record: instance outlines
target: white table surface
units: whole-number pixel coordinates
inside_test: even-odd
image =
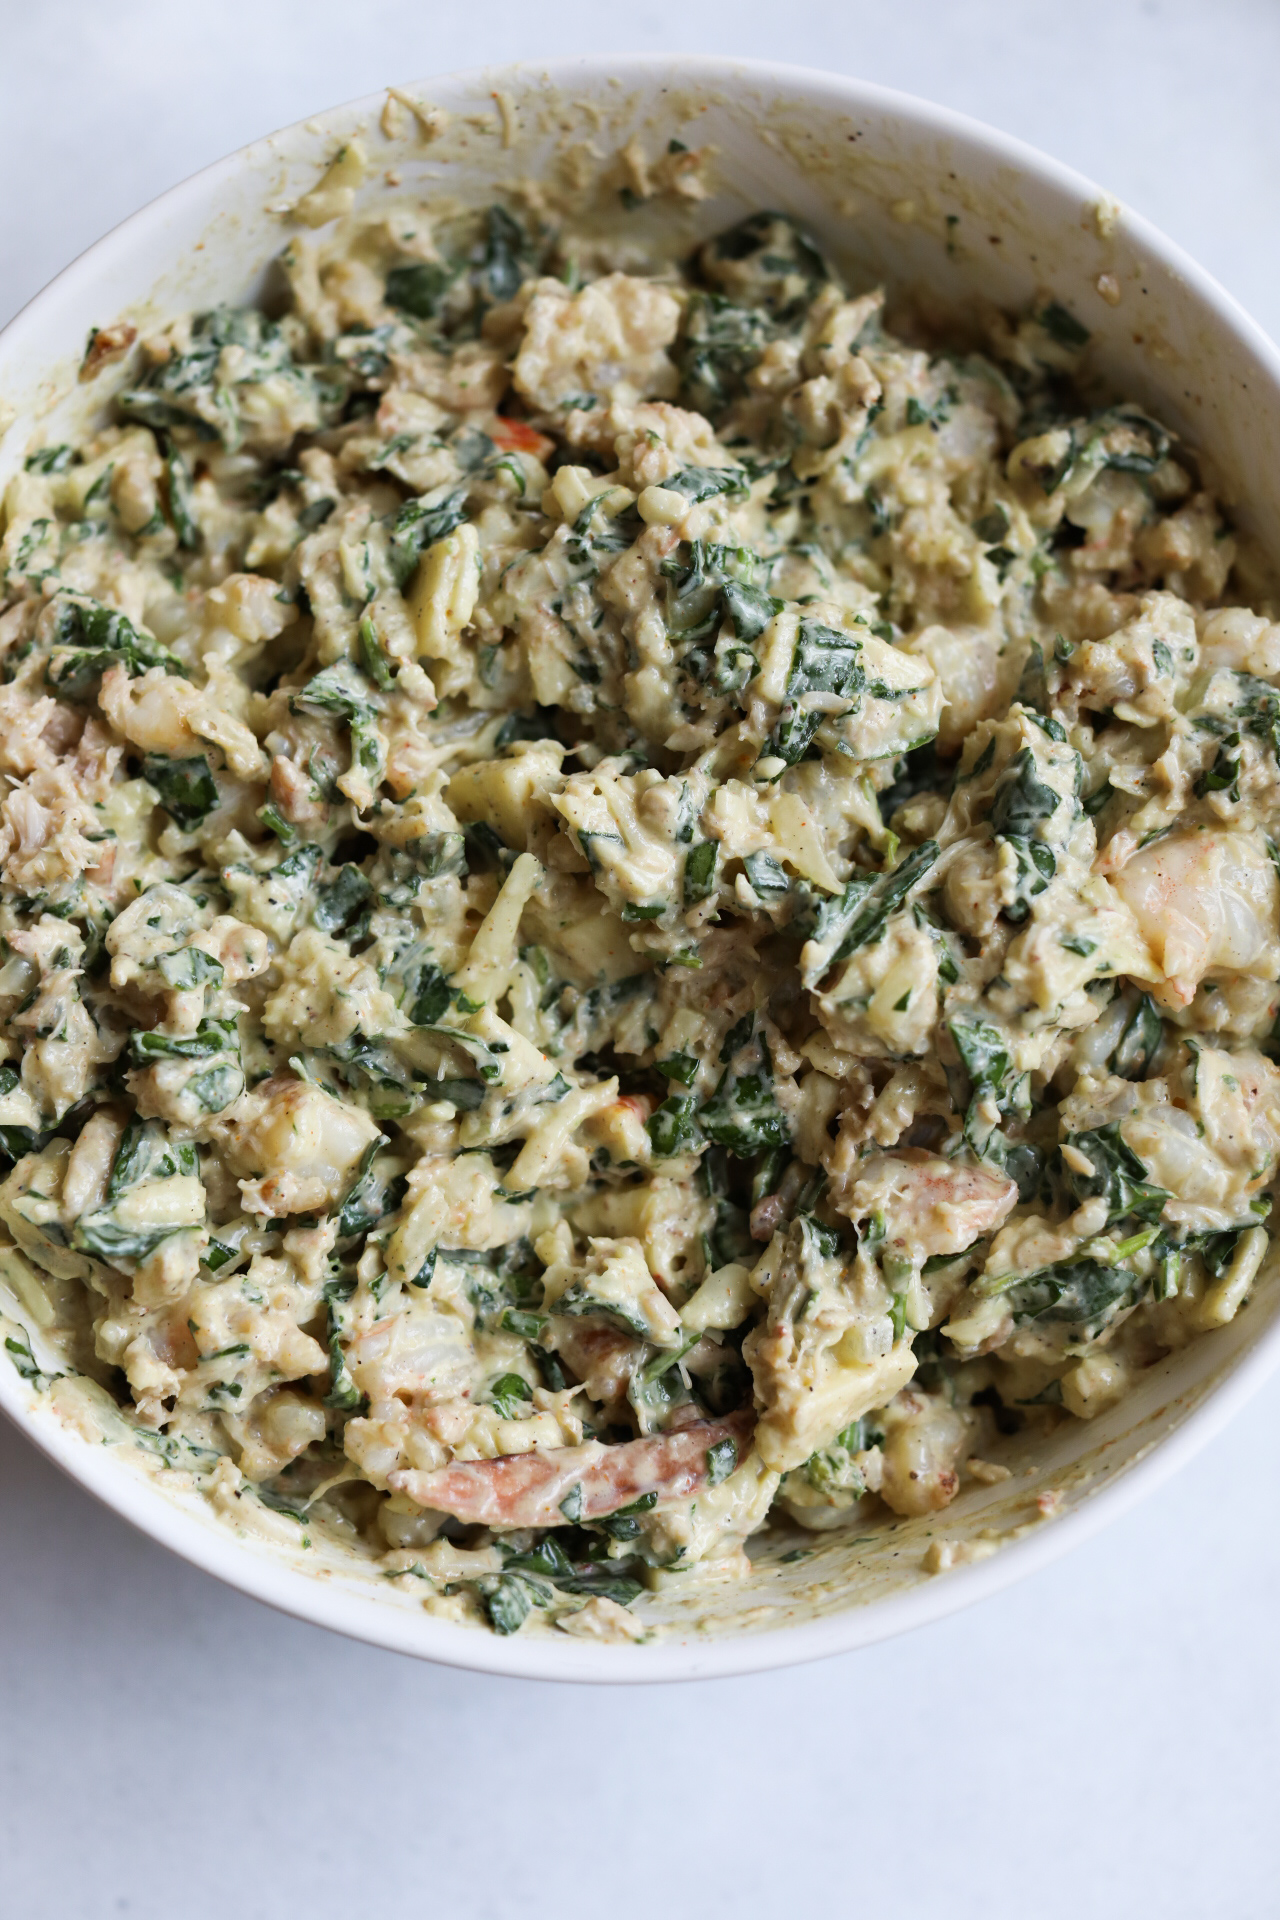
[[[815,1667],[686,1689],[583,1691],[477,1678],[375,1652],[279,1617],[180,1564],[93,1503],[0,1423],[0,1913],[15,1920],[211,1920],[343,1915],[509,1920],[863,1915],[889,1920],[1271,1920],[1280,1913],[1275,1785],[1280,1711],[1280,1381],[1169,1487],[1062,1563],[971,1612],[903,1640]],[[918,0],[602,6],[387,0],[214,0],[214,4],[0,0],[0,320],[99,233],[177,179],[259,133],[360,92],[474,63],[579,50],[724,50],[852,72],[946,102],[1053,150],[1151,217],[1220,277],[1273,333],[1280,332],[1279,10],[1267,0]]]

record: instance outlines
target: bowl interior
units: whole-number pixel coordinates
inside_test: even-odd
[[[77,261],[0,335],[0,487],[20,465],[32,442],[71,437],[110,400],[113,375],[80,385],[76,376],[89,329],[127,318],[142,328],[189,308],[271,295],[271,262],[297,227],[287,213],[344,145],[358,140],[368,162],[354,216],[407,199],[484,206],[498,193],[535,192],[551,205],[575,203],[622,242],[689,245],[761,206],[783,209],[806,223],[855,287],[886,283],[892,298],[967,325],[981,302],[1016,308],[1049,291],[1090,329],[1089,367],[1109,389],[1147,405],[1211,457],[1220,492],[1265,549],[1280,546],[1280,471],[1265,455],[1280,426],[1280,381],[1274,349],[1232,302],[1156,234],[1067,170],[939,109],[854,82],[717,61],[571,62],[464,76],[345,106],[258,142],[164,196]],[[0,1404],[64,1467],[137,1524],[220,1576],[291,1611],[391,1647],[491,1670],[582,1678],[663,1678],[765,1666],[861,1643],[956,1606],[1043,1558],[1153,1477],[1138,1468],[1160,1444],[1159,1467],[1173,1465],[1264,1374],[1280,1344],[1280,1294],[1265,1283],[1236,1322],[1153,1367],[1119,1406],[1088,1424],[1071,1422],[1027,1458],[1009,1451],[1014,1477],[994,1487],[971,1486],[940,1516],[761,1543],[757,1578],[644,1603],[660,1635],[637,1649],[598,1648],[528,1631],[508,1642],[433,1618],[369,1567],[304,1542],[297,1522],[272,1514],[252,1533],[240,1516],[215,1517],[183,1477],[137,1439],[100,1393],[66,1380],[47,1387],[0,1367]],[[657,198],[626,211],[617,190],[619,152],[633,140],[651,162],[674,140],[708,151],[706,199]],[[7,1336],[25,1329],[39,1359],[41,1304],[0,1259],[0,1304]],[[935,1579],[925,1567],[940,1558],[962,1568]]]

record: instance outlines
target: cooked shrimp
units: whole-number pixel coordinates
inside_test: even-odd
[[[918,1149],[904,1148],[892,1153],[874,1155],[856,1163],[843,1183],[831,1190],[833,1203],[856,1222],[877,1214],[885,1223],[887,1240],[895,1249],[923,1257],[955,1255],[1001,1225],[1018,1199],[1016,1184],[1005,1175],[984,1167],[965,1166]]]
[[[886,1435],[880,1493],[892,1510],[905,1516],[937,1511],[949,1504],[959,1490],[958,1462],[968,1449],[977,1418],[954,1408],[945,1400],[909,1388],[898,1395],[885,1412]]]
[[[1133,856],[1115,877],[1114,885],[1133,913],[1167,979],[1158,997],[1174,1007],[1189,1005],[1201,980],[1211,973],[1242,974],[1265,979],[1280,978],[1280,895],[1275,868],[1260,837],[1250,831],[1198,831],[1173,833]]]
[[[424,1507],[448,1513],[465,1522],[503,1529],[559,1526],[571,1518],[587,1522],[604,1517],[652,1493],[660,1506],[692,1497],[714,1478],[723,1479],[710,1455],[728,1441],[741,1459],[754,1425],[754,1414],[743,1411],[719,1421],[700,1421],[663,1434],[607,1447],[594,1440],[580,1447],[500,1457],[493,1460],[458,1463],[433,1472],[398,1470],[388,1475],[388,1485]]]

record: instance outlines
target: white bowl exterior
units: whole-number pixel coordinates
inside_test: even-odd
[[[81,256],[0,334],[0,418],[13,417],[0,442],[0,488],[33,444],[72,433],[109,392],[110,381],[79,387],[75,376],[89,329],[127,316],[143,326],[189,308],[256,297],[290,231],[280,212],[310,188],[342,142],[359,135],[374,167],[358,203],[443,195],[484,206],[497,190],[546,175],[567,140],[587,140],[603,160],[637,135],[652,156],[671,136],[712,149],[713,197],[683,214],[689,243],[764,205],[799,215],[858,286],[882,281],[961,313],[979,301],[1015,308],[1048,290],[1092,330],[1090,363],[1116,392],[1139,399],[1211,455],[1220,492],[1269,551],[1280,552],[1280,468],[1267,455],[1280,436],[1280,355],[1237,305],[1163,237],[1073,173],[1014,141],[931,105],[848,79],[717,59],[578,60],[456,76],[407,90],[451,116],[444,134],[427,144],[411,129],[391,140],[378,127],[385,96],[342,106],[256,143],[167,193]],[[1122,1405],[1092,1422],[1065,1425],[1013,1482],[966,1491],[944,1516],[898,1523],[868,1546],[839,1533],[812,1536],[813,1557],[794,1565],[767,1564],[749,1584],[691,1589],[684,1603],[658,1602],[663,1632],[647,1646],[598,1646],[557,1634],[491,1635],[431,1616],[375,1574],[233,1529],[192,1492],[168,1493],[130,1445],[87,1441],[9,1367],[0,1365],[0,1406],[54,1462],[146,1533],[236,1587],[298,1616],[395,1650],[495,1673],[578,1680],[666,1680],[754,1671],[856,1647],[956,1610],[1041,1564],[1137,1498],[1208,1439],[1280,1359],[1280,1292],[1268,1282],[1235,1322],[1149,1370]],[[930,1541],[954,1541],[976,1561],[936,1577],[923,1572]],[[0,1308],[40,1336],[21,1304],[0,1285]]]

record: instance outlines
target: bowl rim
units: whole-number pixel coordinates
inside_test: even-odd
[[[514,1678],[625,1684],[728,1677],[763,1672],[855,1650],[961,1611],[1042,1568],[1107,1525],[1171,1477],[1215,1437],[1280,1364],[1280,1316],[1274,1317],[1168,1432],[1062,1516],[982,1560],[893,1595],[851,1606],[816,1620],[718,1636],[668,1631],[651,1646],[595,1646],[564,1635],[500,1636],[396,1606],[287,1564],[217,1521],[198,1517],[104,1447],[91,1447],[49,1408],[34,1404],[15,1372],[0,1367],[0,1409],[47,1460],[150,1539],[233,1588],[290,1616],[378,1647],[466,1670]],[[1104,196],[1091,179],[1013,135],[913,94],[823,69],[728,56],[645,53],[573,55],[472,67],[405,83],[405,88],[492,92],[495,83],[643,83],[657,75],[677,74],[681,83],[722,89],[767,84],[778,94],[852,109],[869,108],[965,142],[1087,206]],[[183,179],[122,220],[70,261],[0,329],[0,358],[38,334],[43,308],[83,291],[114,254],[235,173],[254,149],[292,132],[379,111],[386,89],[319,110],[251,141]],[[1192,301],[1204,305],[1271,384],[1280,390],[1280,351],[1232,294],[1153,224],[1125,206],[1118,216],[1129,237],[1185,285]]]

